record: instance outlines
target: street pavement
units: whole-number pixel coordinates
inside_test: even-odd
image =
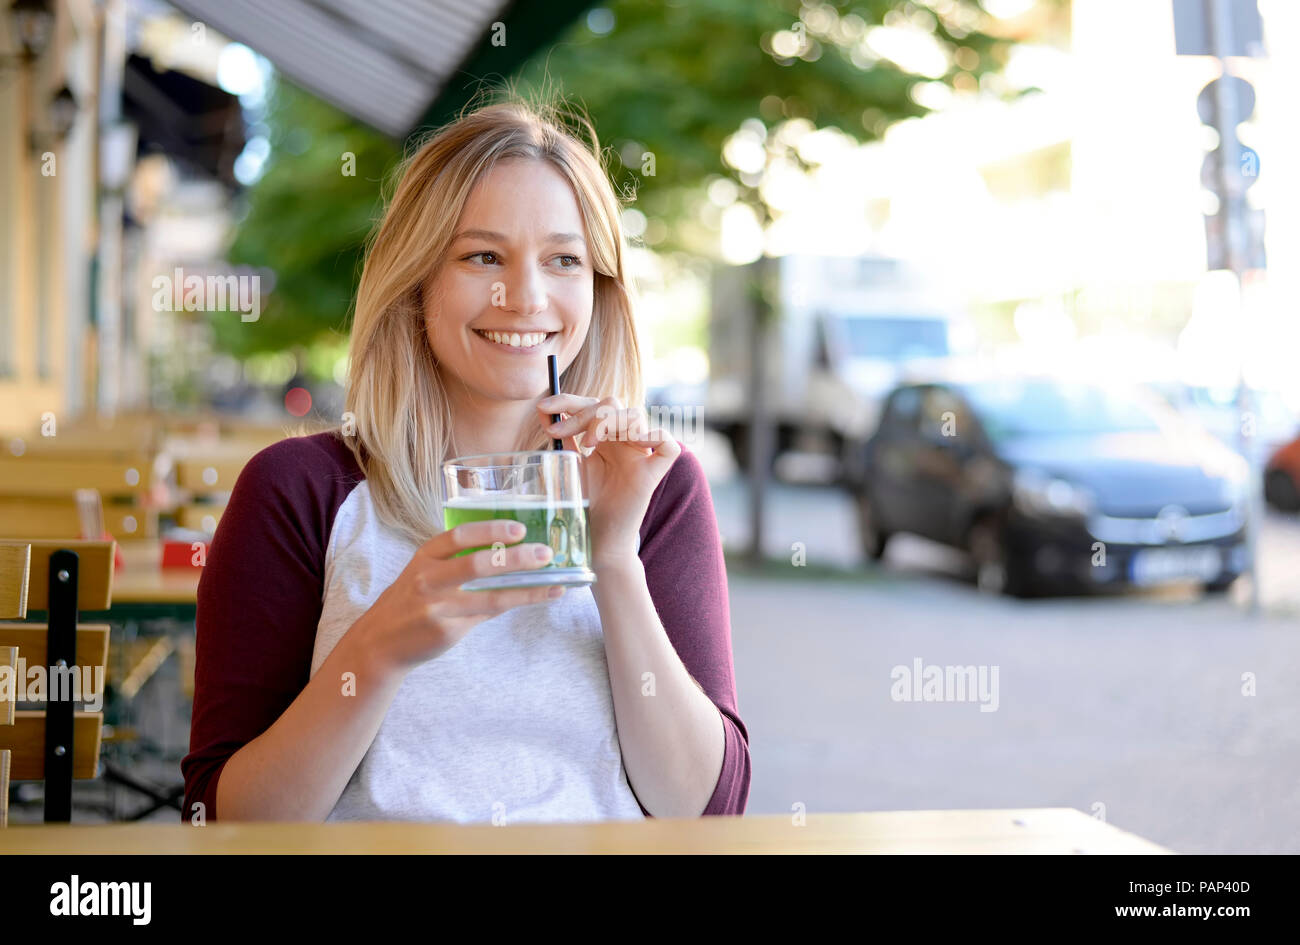
[[[769,490],[765,553],[789,561],[801,542],[809,567],[774,565],[757,576],[733,565],[729,580],[739,707],[749,730],[753,769],[749,813],[919,809],[1073,807],[1182,853],[1300,853],[1300,561],[1300,520],[1272,514],[1260,534],[1262,609],[1250,615],[1243,586],[1230,598],[1204,598],[1195,588],[1018,602],[979,593],[965,580],[963,556],[920,539],[900,537],[877,568],[861,564],[848,497],[828,487],[775,485]],[[708,472],[725,547],[736,552],[747,543],[745,487],[718,443],[694,445]],[[955,701],[902,701],[894,679],[920,662],[925,666],[984,668],[986,693],[942,692]],[[843,577],[827,576],[816,564],[845,569]]]

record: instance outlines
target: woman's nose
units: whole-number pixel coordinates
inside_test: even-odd
[[[545,310],[548,301],[545,284],[542,275],[531,266],[525,266],[507,275],[505,297],[503,307],[506,311],[522,315],[532,315]]]

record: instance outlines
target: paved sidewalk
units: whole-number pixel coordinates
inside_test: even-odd
[[[1277,616],[1253,621],[1227,601],[1185,602],[1140,598],[1020,602],[986,598],[940,578],[909,578],[865,584],[760,580],[734,575],[731,581],[733,639],[741,710],[751,735],[754,770],[749,812],[789,812],[797,802],[814,811],[1072,806],[1181,852],[1300,852],[1300,626]],[[998,668],[998,708],[986,713],[974,702],[902,702],[891,699],[892,669],[920,659],[925,664]],[[1256,696],[1242,695],[1245,673],[1255,674]]]

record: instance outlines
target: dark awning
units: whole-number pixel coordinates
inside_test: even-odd
[[[157,71],[149,58],[130,54],[125,65],[123,80],[123,113],[138,129],[138,153],[161,151],[199,172],[235,187],[233,164],[245,145],[244,124],[238,99],[222,90],[181,72],[170,70]]]
[[[392,138],[403,139],[435,116],[451,114],[473,94],[478,78],[507,76],[590,4],[591,0],[559,0],[549,3],[498,0],[170,0],[178,9],[265,56],[287,79]],[[506,44],[492,46],[493,23],[505,24]]]

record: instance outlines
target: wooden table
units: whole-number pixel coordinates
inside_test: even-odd
[[[159,568],[163,545],[157,539],[119,542],[125,566],[113,576],[112,603],[115,609],[118,605],[140,605],[195,606],[198,584],[202,573],[201,569]]]
[[[285,823],[212,824],[204,827],[153,823],[91,826],[66,825],[14,826],[0,832],[0,854],[110,853],[145,854],[342,853],[800,853],[817,854],[878,853],[1063,853],[1171,853],[1166,849],[1070,808],[1039,809],[808,814],[804,826],[795,826],[790,815],[715,817],[573,824],[468,825],[398,822],[309,824]]]

